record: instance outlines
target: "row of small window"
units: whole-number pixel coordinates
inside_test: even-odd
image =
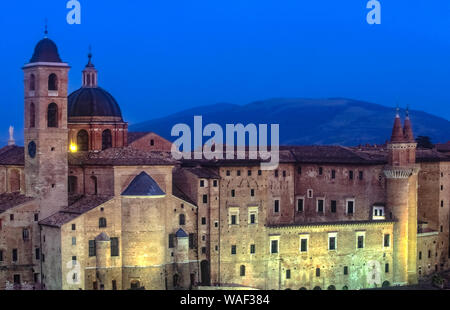
[[[34,220],[36,223],[39,219],[39,214],[35,213],[37,214],[34,214]],[[10,221],[14,221],[15,218],[13,213],[11,213],[10,216]],[[2,221],[0,218],[0,230],[2,230]]]
[[[230,195],[231,193],[231,197],[236,197],[236,192],[233,188],[233,190],[231,190]],[[250,189],[250,196],[253,197],[255,196],[255,191],[254,189]]]
[[[423,252],[419,251],[418,259],[421,260],[422,260],[422,253]],[[428,250],[428,258],[431,258],[432,254],[431,250]],[[438,253],[436,251],[435,255],[437,258]]]
[[[230,207],[229,210],[229,215],[228,224],[231,225],[239,225],[239,215],[240,213],[239,208],[235,207]],[[248,224],[257,224],[258,222],[258,208],[259,207],[256,206],[252,207],[248,207]]]
[[[347,199],[346,202],[346,208],[345,210],[346,214],[350,215],[354,214],[355,210],[355,200],[353,199]],[[316,212],[319,213],[324,213],[325,211],[325,199],[322,199],[318,198],[316,202]],[[303,212],[305,211],[305,207],[304,198],[298,198],[297,201],[297,212]],[[330,203],[330,212],[332,213],[336,213],[337,211],[337,201],[335,200],[331,200]],[[279,200],[275,200],[274,203],[274,212],[277,213],[279,212]]]
[[[245,265],[241,265],[240,268],[240,276],[243,277],[246,275],[246,267]],[[291,270],[289,269],[287,269],[285,274],[285,278],[287,279],[291,279]],[[348,266],[344,266],[343,269],[343,275],[347,275],[349,274],[349,270]],[[316,267],[315,272],[316,277],[320,277],[321,273],[321,269]],[[385,263],[385,273],[389,273],[390,267],[389,268],[389,263]]]
[[[358,179],[363,181],[364,175],[363,171],[358,171]],[[354,171],[350,170],[348,175],[350,180],[354,180]],[[336,170],[332,169],[334,170],[331,170],[331,178],[334,179],[336,178]],[[318,169],[318,173],[319,175],[323,175],[323,167],[319,167]],[[302,167],[300,166],[298,167],[297,168],[297,173],[300,174],[302,173]],[[274,175],[275,177],[279,177],[279,170],[274,170]],[[282,176],[286,178],[287,174],[286,170],[282,170]],[[236,172],[236,176],[241,176],[241,170],[237,170]],[[232,171],[228,170],[226,172],[226,176],[231,176],[231,172]],[[247,173],[248,176],[252,176],[252,170],[248,170]],[[258,169],[258,176],[262,176],[262,171]]]
[[[241,176],[241,170],[237,170],[236,172],[236,176]],[[247,176],[252,176],[252,170],[248,170],[247,172]],[[226,176],[231,176],[231,171],[229,170],[226,171]],[[257,175],[260,176],[262,175],[262,170],[258,170]],[[278,174],[278,170],[276,170],[277,172]]]
[[[11,257],[12,261],[13,262],[17,262],[19,259],[18,249],[12,249]],[[35,248],[35,258],[36,260],[40,260],[41,257],[40,248]],[[0,262],[3,262],[5,257],[4,256],[4,250],[0,250]]]
[[[328,233],[328,243],[327,247],[329,251],[337,250],[337,233]],[[309,246],[309,235],[300,236],[300,246],[299,248],[300,252],[304,253],[308,252]],[[356,248],[361,249],[365,248],[365,232],[356,232]],[[270,253],[275,254],[279,253],[279,240],[271,240],[270,247]],[[390,234],[384,234],[383,241],[383,247],[390,247]]]
[[[48,78],[48,90],[51,91],[57,91],[58,89],[58,78],[56,74],[52,73],[51,73]],[[29,84],[29,90],[31,91],[35,91],[36,89],[36,78],[34,74],[32,74],[30,75]]]
[[[111,237],[110,240],[110,253],[112,257],[116,257],[119,256],[119,238],[115,237]],[[89,246],[89,257],[93,257],[96,256],[96,244],[95,240],[89,240],[88,244]],[[73,243],[73,238],[72,241]]]
[[[354,171],[350,170],[348,174],[348,178],[351,180],[355,179],[354,178]],[[364,175],[363,171],[358,171],[358,179],[363,181]],[[334,170],[331,170],[331,179],[335,179],[336,177],[336,170],[332,169]],[[318,173],[319,175],[323,175],[323,168],[321,167],[319,167]]]
[[[205,187],[205,180],[200,180],[200,187]],[[217,187],[218,185],[218,180],[213,180],[213,187]]]

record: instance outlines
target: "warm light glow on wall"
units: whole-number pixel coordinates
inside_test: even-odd
[[[74,153],[77,152],[77,145],[75,143],[71,143],[70,146],[70,152]]]

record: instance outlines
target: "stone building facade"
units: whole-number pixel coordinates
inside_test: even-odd
[[[337,146],[288,146],[279,148],[280,165],[274,170],[261,170],[261,160],[174,160],[171,155],[172,144],[155,133],[129,132],[118,103],[110,93],[99,87],[98,71],[92,63],[92,54],[82,73],[82,88],[68,95],[68,64],[63,62],[53,41],[45,37],[37,44],[32,59],[23,67],[25,86],[25,147],[10,145],[0,149],[0,289],[30,287],[52,289],[114,290],[125,289],[185,289],[213,287],[243,287],[263,289],[357,289],[417,283],[420,278],[449,268],[450,157],[445,148],[417,149],[409,117],[402,123],[397,112],[390,141],[386,145],[349,147]]]

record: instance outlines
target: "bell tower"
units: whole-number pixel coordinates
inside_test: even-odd
[[[25,115],[24,119],[26,195],[40,199],[40,219],[48,217],[67,205],[68,196],[68,156],[67,98],[68,82],[68,72],[70,67],[60,59],[56,45],[52,40],[48,39],[46,30],[44,38],[36,46],[30,62],[23,67],[24,75],[24,106]]]
[[[418,178],[419,167],[416,164],[416,144],[414,140],[408,109],[403,129],[401,123],[398,108],[394,123],[391,139],[387,146],[388,150],[388,163],[384,169],[384,173],[386,177],[387,205],[391,212],[395,221],[393,241],[394,285],[399,285],[414,284],[418,282],[416,271],[417,237],[417,200]]]

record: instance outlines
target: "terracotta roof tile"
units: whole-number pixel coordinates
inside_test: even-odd
[[[10,209],[30,201],[34,200],[34,198],[32,197],[28,197],[18,192],[16,193],[5,193],[0,195],[0,213],[2,213]]]
[[[25,158],[24,151],[24,147],[20,147],[15,145],[13,146],[6,146],[0,149],[0,165],[14,165],[23,166],[25,161],[24,158]]]

